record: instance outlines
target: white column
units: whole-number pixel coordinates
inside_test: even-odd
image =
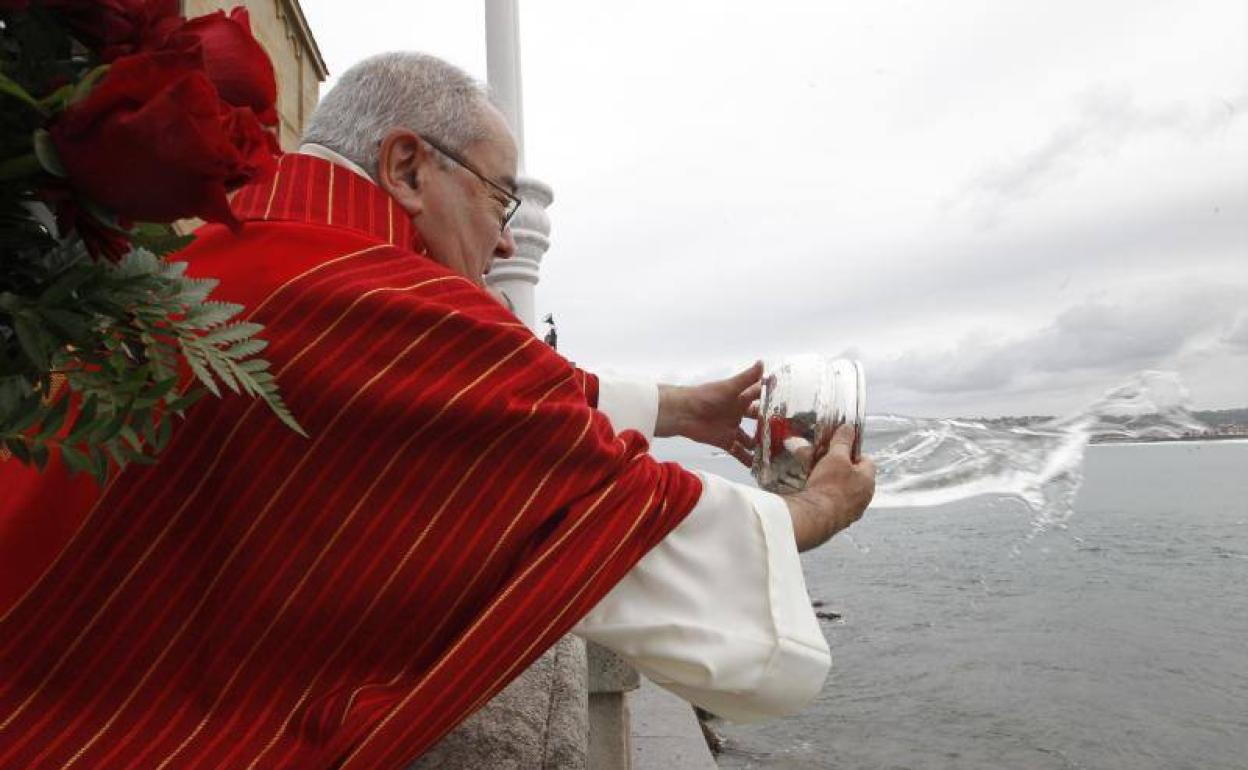
[[[517,316],[536,333],[537,329],[535,287],[539,280],[541,258],[549,247],[550,222],[545,210],[554,198],[549,186],[525,175],[523,115],[518,14],[518,0],[485,0],[488,81],[493,100],[509,123],[517,140],[519,176],[517,192],[523,203],[511,225],[517,245],[517,254],[510,259],[497,262],[486,278],[489,285],[505,293],[511,300]]]
[[[518,160],[519,172],[524,173],[524,138],[518,8],[518,0],[485,0],[487,60],[487,75],[493,101],[507,119],[514,133],[519,151]]]

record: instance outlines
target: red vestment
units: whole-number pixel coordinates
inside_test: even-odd
[[[246,225],[239,236],[210,225],[184,253],[192,274],[222,279],[213,297],[242,303],[260,324],[285,399],[311,438],[301,438],[250,398],[203,399],[192,409],[155,467],[130,466],[102,490],[57,468],[40,477],[14,461],[0,463],[0,559],[0,588],[0,768],[401,768],[485,702],[577,621],[693,508],[701,491],[697,476],[649,457],[644,438],[633,430],[617,435],[593,405],[597,381],[570,366],[478,287],[428,258],[402,210],[368,180],[319,159],[288,154],[273,180],[241,191],[233,204]]]

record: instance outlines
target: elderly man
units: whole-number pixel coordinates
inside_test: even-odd
[[[301,152],[284,156],[276,177],[239,192],[232,205],[246,225],[240,235],[209,225],[185,253],[193,273],[222,278],[217,295],[246,305],[262,324],[288,402],[311,437],[305,441],[239,400],[205,401],[195,406],[160,460],[162,485],[135,467],[90,497],[66,546],[38,580],[0,614],[0,767],[401,768],[486,702],[571,628],[620,652],[659,683],[718,714],[745,719],[791,712],[818,692],[830,658],[812,614],[796,556],[860,517],[872,494],[874,467],[850,461],[850,435],[840,431],[803,492],[786,499],[657,461],[646,452],[649,435],[681,434],[744,454],[749,439],[738,431],[759,371],[688,390],[607,382],[569,366],[482,288],[491,262],[512,255],[516,147],[501,117],[472,79],[441,61],[412,53],[370,58],[346,73],[317,109]],[[58,512],[84,502],[58,488],[50,481],[13,502]]]

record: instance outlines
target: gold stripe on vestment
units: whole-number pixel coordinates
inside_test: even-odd
[[[312,458],[318,445],[359,397],[392,369],[403,358],[445,322],[458,315],[458,311],[451,311],[402,350],[381,370],[359,388],[314,441],[313,446],[306,450],[295,467],[287,473],[285,479],[239,540],[201,596],[200,600],[170,641],[160,659],[170,650],[188,626],[234,558],[267,515],[306,462]],[[183,741],[157,765],[157,770],[161,770],[181,752],[203,729],[228,691],[282,614],[309,576],[311,571],[316,565],[312,564],[285,601],[264,632],[257,640],[221,690],[199,723]],[[331,543],[326,545],[317,559],[317,564],[324,553]],[[154,665],[145,677],[154,671]],[[343,315],[351,310],[349,306]],[[131,695],[137,693],[137,688]]]
[[[412,556],[444,512],[450,501],[454,496],[454,492],[447,496],[439,510],[434,514],[383,584],[375,593],[369,604],[360,614],[360,618],[350,630],[342,635],[338,645],[328,656],[314,675],[308,687],[267,742],[264,748],[247,766],[246,770],[253,770],[258,763],[276,743],[298,711],[301,704],[329,666],[345,646],[354,636],[369,614],[396,579],[406,567]],[[518,353],[532,341],[531,337],[506,357],[498,362],[471,384],[460,391],[452,398],[452,402],[460,397],[512,356]],[[504,432],[504,436],[522,425],[534,414],[541,403],[560,386],[567,382],[567,377],[554,385],[531,406],[529,413],[524,419]],[[418,436],[419,431],[404,442],[393,454],[391,460],[379,474],[373,486],[380,482],[403,452]],[[477,464],[488,455],[488,447],[460,481],[456,488],[456,492],[466,481]],[[421,432],[444,412],[445,408],[421,428]],[[362,505],[371,493],[371,486],[357,505]],[[364,688],[360,687],[353,692],[351,699]],[[491,448],[500,440],[501,436],[492,441]],[[347,714],[344,710],[344,721]],[[348,711],[351,702],[349,698]]]
[[[580,519],[553,544],[544,550],[486,609],[469,627],[452,646],[399,703],[392,707],[389,712],[369,733],[338,766],[339,770],[344,770],[353,760],[390,721],[407,704],[432,676],[437,673],[463,644],[510,595],[517,585],[546,560],[553,551],[559,546],[586,521],[599,504],[612,492],[618,483],[618,479],[609,485],[591,505]]]
[[[574,595],[565,603],[564,607],[554,619],[549,623],[520,656],[521,660],[531,652],[541,638],[545,636],[555,624],[561,621],[571,607],[614,559],[623,546],[634,533],[649,509],[657,490],[652,490],[649,497],[635,520],[623,537],[619,539],[615,547],[588,579],[584,580]],[[518,667],[520,663],[515,663],[489,686],[486,690],[487,693],[510,678]],[[469,713],[473,712],[490,698],[484,695],[469,708]]]
[[[97,611],[85,628],[81,631],[68,648],[36,688],[0,725],[0,730],[6,729],[10,723],[26,709],[33,700],[41,694],[46,685],[77,647],[112,602],[167,534],[194,497],[201,489],[207,478],[220,460],[234,436],[246,421],[258,402],[253,400],[248,406],[240,420],[231,431],[213,459],[212,463],[188,498],[173,516],[149,547]],[[44,579],[68,549],[68,544],[39,579],[5,615],[6,618]],[[322,263],[293,278],[274,291],[261,305],[261,307],[288,286],[329,263]],[[70,542],[70,546],[93,516],[105,498],[103,492]],[[311,343],[293,357],[274,377],[280,377],[311,348]],[[340,257],[333,262],[356,256],[381,247],[378,245]],[[104,491],[111,491],[112,481]],[[256,309],[247,318],[255,316]]]
[[[334,178],[335,164],[329,162],[329,177],[327,197],[327,219],[326,224],[333,225],[334,182]]]
[[[302,465],[310,457],[312,452],[320,441],[324,434],[313,441],[313,446],[303,455],[295,469],[291,471],[282,485],[262,511],[253,520],[250,526],[237,543],[208,586],[201,595],[201,599],[187,617],[183,624],[171,639],[156,661],[148,670],[142,679],[112,716],[95,736],[75,754],[71,761],[62,766],[62,770],[71,766],[80,754],[88,748],[107,730],[142,687],[176,642],[181,636],[223,574],[226,568],[267,514],[273,503],[289,483]],[[314,347],[340,323],[361,301],[370,296],[385,291],[405,291],[417,289],[429,284],[435,283],[454,278],[459,276],[442,276],[437,278],[427,280],[403,287],[379,287],[363,294],[351,303],[320,335],[307,345],[279,372],[279,376],[286,371],[309,350]],[[325,430],[332,428],[344,411],[352,405],[361,392],[372,385],[381,375],[388,371],[407,350],[424,339],[443,323],[459,313],[453,310],[406,348],[380,373],[363,385],[360,389],[335,416]],[[186,507],[202,487],[202,482],[192,493],[174,516],[175,520],[184,511]],[[208,472],[205,473],[205,478],[214,469],[221,456],[219,452]],[[179,752],[185,745],[185,741],[170,757],[166,758],[166,762]],[[244,420],[254,406],[254,401],[244,414]],[[131,572],[131,576],[141,565],[142,561]],[[145,561],[151,549],[142,556]],[[228,444],[233,435],[233,431],[225,443]],[[163,540],[164,530],[160,536]],[[114,599],[110,596],[109,603]]]
[[[270,216],[282,170],[282,165],[279,161],[272,180],[272,184],[269,196],[263,217],[264,219],[268,219]]]
[[[524,425],[536,412],[538,408],[553,392],[574,378],[572,372],[557,382],[537,399],[530,408],[524,419],[501,433],[483,451],[478,454],[477,458],[462,476],[454,488],[446,497],[442,505],[430,520],[435,522],[462,487],[469,480],[479,464],[483,462],[498,443],[515,430]],[[370,685],[362,685],[354,690],[348,699],[339,724],[345,724],[352,704],[357,695]],[[405,666],[388,682],[382,686],[391,686],[407,672]],[[419,536],[423,539],[429,527]]]
[[[83,519],[75,533],[44,572],[27,590],[0,618],[1,625],[12,612],[26,600],[27,596],[39,586],[48,574],[59,562],[64,553],[76,542],[78,536],[92,519],[99,505],[107,495],[120,476],[120,472],[110,479],[88,513]],[[293,277],[275,289],[254,309],[248,313],[245,320],[252,320],[256,314],[281,292],[294,283],[330,265],[386,247],[386,245],[378,244],[319,264]],[[192,380],[183,392],[194,384]]]
[[[555,472],[573,452],[577,450],[593,422],[593,413],[589,411],[585,425],[574,441],[563,454],[547,471],[503,532],[495,542],[488,555],[483,559],[479,568],[453,601],[450,608],[444,615],[442,620],[427,637],[426,643],[435,638],[449,619],[459,608],[460,604],[485,570],[485,565],[491,561],[516,525],[523,517],[537,496]],[[415,659],[426,649],[423,645],[412,655]]]

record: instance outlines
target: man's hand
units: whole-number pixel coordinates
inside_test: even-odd
[[[761,389],[762,363],[758,361],[749,368],[727,379],[686,387],[659,384],[659,407],[655,433],[658,437],[681,436],[725,450],[747,466],[753,463],[752,451],[755,439],[739,427],[741,420],[750,413],[751,404],[759,398]]]
[[[855,463],[850,458],[856,430],[851,426],[841,425],[833,435],[827,452],[814,466],[802,491],[784,498],[790,509],[798,551],[809,550],[825,542],[835,534],[860,518],[874,495],[876,469],[872,460],[865,456]]]

